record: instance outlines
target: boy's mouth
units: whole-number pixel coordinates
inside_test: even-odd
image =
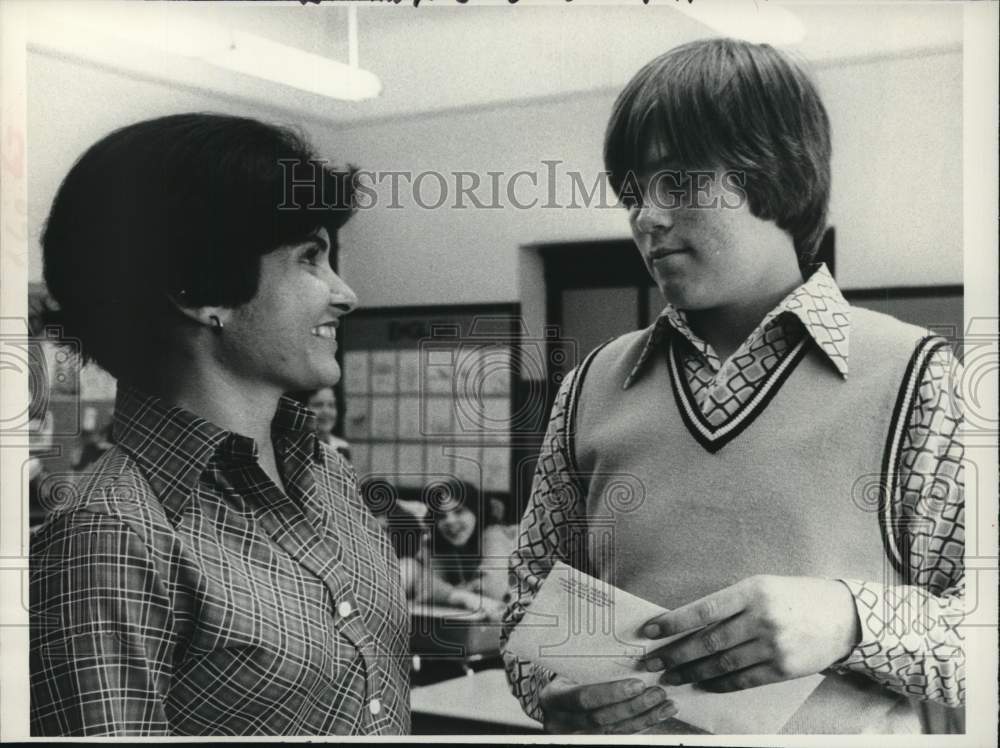
[[[667,257],[685,253],[689,251],[686,247],[657,247],[650,251],[649,256],[649,261],[654,262]]]

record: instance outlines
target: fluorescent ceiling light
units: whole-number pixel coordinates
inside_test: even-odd
[[[127,50],[150,50],[200,61],[234,72],[330,98],[352,101],[359,101],[376,97],[381,93],[382,85],[378,77],[369,71],[252,34],[220,26],[173,17],[159,17],[160,23],[128,23],[118,19],[96,24],[91,16],[39,15],[28,40],[34,46],[128,68],[137,55]]]

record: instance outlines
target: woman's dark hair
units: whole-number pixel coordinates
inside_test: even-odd
[[[829,198],[831,145],[828,117],[814,84],[800,67],[772,46],[728,39],[699,40],[672,49],[643,66],[618,96],[605,134],[604,163],[615,191],[622,197],[623,187],[643,162],[643,150],[651,141],[664,147],[671,163],[682,169],[722,168],[743,174],[750,211],[756,218],[773,221],[792,236],[800,266],[805,267],[812,261],[825,229]]]
[[[308,143],[292,130],[238,117],[194,112],[148,120],[116,130],[89,148],[71,169],[58,190],[42,235],[45,283],[58,308],[49,309],[46,322],[62,326],[64,337],[80,340],[84,361],[95,361],[119,379],[130,380],[157,349],[155,343],[169,321],[183,322],[170,300],[171,296],[190,306],[218,305],[232,307],[248,302],[257,292],[261,255],[305,239],[325,227],[335,250],[338,231],[351,216],[356,174],[353,169],[334,170],[315,157]]]
[[[478,489],[468,482],[453,478],[429,486],[425,492],[425,499],[428,505],[433,529],[430,550],[436,565],[450,584],[460,584],[475,579],[481,564],[481,540],[484,518],[481,495]],[[467,509],[475,515],[475,522],[472,534],[466,543],[460,547],[454,545],[439,531],[438,520],[442,514],[453,509]]]

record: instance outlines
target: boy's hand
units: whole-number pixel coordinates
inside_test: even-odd
[[[641,681],[629,679],[582,686],[577,685],[558,675],[540,691],[539,702],[544,714],[544,728],[549,733],[635,733],[672,717],[678,711],[661,687],[654,686],[645,688]]]
[[[817,673],[848,655],[861,634],[852,595],[846,585],[839,581],[810,577],[754,576],[650,620],[642,631],[651,638],[665,637],[694,629],[698,630],[649,653],[644,659],[649,670],[665,670],[660,682],[672,685],[697,682],[704,689],[714,691],[734,691]]]

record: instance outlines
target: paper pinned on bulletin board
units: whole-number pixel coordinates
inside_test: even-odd
[[[508,652],[547,668],[580,684],[598,683],[626,678],[637,678],[651,685],[658,681],[660,673],[650,673],[640,666],[638,659],[648,651],[678,637],[653,640],[642,636],[641,630],[646,621],[668,610],[558,561],[530,605],[525,616],[512,633],[507,646]],[[715,734],[777,734],[824,678],[819,674],[731,693],[712,693],[687,685],[666,688],[678,709],[678,719]]]

